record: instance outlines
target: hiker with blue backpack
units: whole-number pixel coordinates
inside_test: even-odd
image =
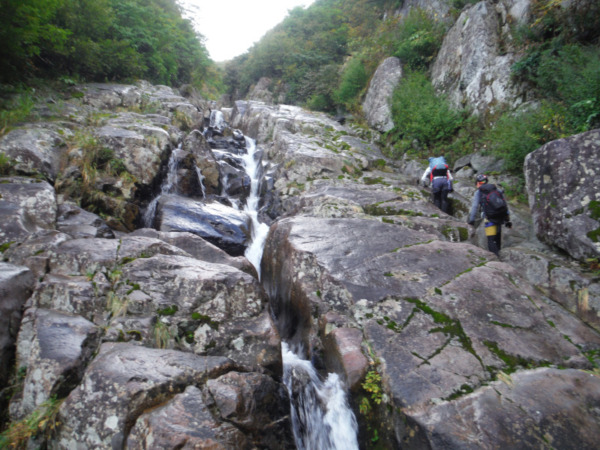
[[[476,177],[476,183],[477,189],[473,198],[468,221],[468,225],[475,225],[476,217],[481,210],[480,215],[484,218],[485,230],[489,250],[499,256],[499,252],[501,248],[501,226],[504,225],[508,228],[512,228],[512,223],[510,220],[510,212],[502,191],[495,185],[490,183],[486,174],[478,174]]]
[[[429,157],[429,165],[421,177],[421,181],[423,185],[426,185],[427,180],[429,180],[434,204],[445,213],[449,213],[448,194],[453,191],[452,184],[453,179],[448,166],[444,157],[440,156],[441,157]]]

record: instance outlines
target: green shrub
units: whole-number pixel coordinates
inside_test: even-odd
[[[60,424],[57,420],[58,411],[64,399],[58,399],[53,395],[51,398],[42,403],[30,414],[20,421],[11,423],[9,427],[0,435],[0,448],[28,448],[28,441],[33,438],[38,437],[50,438]]]
[[[334,97],[338,103],[347,105],[359,96],[360,92],[365,88],[368,78],[363,62],[359,57],[353,57],[347,65],[343,73],[339,87],[334,93]]]
[[[9,130],[11,126],[25,119],[30,115],[34,105],[34,100],[32,94],[28,91],[15,93],[13,92],[1,92],[1,94],[7,95],[8,99],[0,102],[0,136]]]
[[[441,45],[445,31],[443,25],[431,18],[429,14],[425,11],[420,9],[412,9],[401,24],[397,38],[398,43],[395,50],[394,55],[401,59],[404,65],[414,70],[422,70],[427,68],[437,53]]]
[[[436,94],[435,90],[423,72],[414,72],[407,74],[397,87],[393,95],[392,108],[393,119],[395,126],[389,133],[392,142],[403,141],[401,145],[406,149],[415,142],[421,147],[431,148],[434,146],[450,140],[462,124],[463,120],[461,112],[452,109],[445,98]]]
[[[486,136],[489,144],[489,148],[491,152],[505,159],[505,169],[517,174],[522,174],[524,160],[527,154],[535,150],[545,143],[565,136],[564,116],[565,110],[556,104],[547,102],[537,109],[514,112],[508,112],[502,115],[493,127],[489,129]]]
[[[13,167],[14,167],[14,161],[4,153],[0,151],[0,175],[10,175]]]

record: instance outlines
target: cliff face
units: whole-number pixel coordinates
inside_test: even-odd
[[[23,386],[11,395],[10,420],[19,421],[56,395],[59,426],[53,434],[36,438],[50,447],[139,448],[219,445],[226,448],[293,448],[287,393],[282,383],[281,340],[301,343],[318,368],[339,373],[348,386],[363,447],[369,447],[375,428],[384,446],[416,448],[535,446],[541,440],[590,447],[600,438],[594,408],[600,407],[600,382],[587,371],[598,366],[593,356],[600,347],[597,279],[534,238],[529,210],[513,209],[514,230],[507,230],[500,259],[478,245],[479,237],[464,224],[473,189],[470,169],[457,167],[452,216],[442,213],[429,202],[429,193],[413,182],[424,168],[413,162],[388,160],[365,132],[297,107],[240,101],[221,116],[198,99],[181,97],[175,90],[143,84],[135,86],[107,85],[80,86],[47,118],[20,126],[0,139],[0,151],[13,158],[18,174],[2,178],[0,203],[3,252],[0,274],[4,326],[3,366],[16,359]],[[240,158],[249,150],[241,132],[257,140],[261,174],[259,218],[269,226],[260,275],[241,253],[249,241],[247,224],[239,207],[250,193]],[[598,140],[585,135],[554,143],[555,147],[586,150]],[[554,196],[553,183],[532,171],[527,189]],[[110,156],[110,166],[122,163],[116,173],[96,159],[96,173],[86,167],[89,148]],[[589,186],[572,176],[568,190],[582,199],[590,196]],[[490,167],[498,162],[472,155],[469,167]],[[100,148],[74,137],[84,135],[101,140]],[[143,220],[160,192],[153,221]],[[596,244],[579,239],[576,248],[596,249]],[[55,130],[54,139],[38,139],[42,130]],[[101,215],[85,210],[71,200],[99,209]],[[597,221],[595,208],[579,213]],[[140,108],[142,99],[152,98],[150,109]]]

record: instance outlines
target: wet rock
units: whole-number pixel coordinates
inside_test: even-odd
[[[157,221],[159,230],[167,232],[189,232],[200,236],[233,256],[243,255],[248,237],[248,219],[246,215],[235,209],[217,202],[206,203],[202,202],[197,202],[187,198],[173,195],[163,195],[159,201]]]
[[[251,434],[257,444],[266,448],[289,448],[294,445],[289,440],[286,428],[290,426],[289,419],[289,399],[284,386],[265,375],[253,373],[230,372],[220,377],[207,382],[207,389],[221,418],[241,428],[251,430]]]
[[[361,345],[363,337],[362,331],[354,328],[336,328],[328,333],[324,333],[324,342],[325,352],[328,358],[327,366],[332,369],[337,373],[341,373],[349,389],[357,391],[359,386],[367,372],[369,367],[369,363],[367,359],[363,354]]]
[[[197,130],[190,133],[183,142],[182,147],[183,150],[191,153],[196,156],[195,163],[197,169],[203,177],[202,181],[207,195],[221,194],[221,176],[217,161],[205,137]]]
[[[186,232],[163,232],[147,228],[134,231],[131,235],[136,236],[143,236],[161,240],[185,251],[195,258],[206,261],[215,263],[224,264],[237,268],[256,277],[256,270],[252,264],[243,256],[234,257],[197,235]]]

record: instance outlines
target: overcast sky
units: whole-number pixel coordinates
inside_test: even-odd
[[[193,21],[197,29],[205,38],[205,45],[210,54],[211,59],[217,62],[228,60],[245,52],[266,33],[285,18],[289,10],[297,6],[308,6],[315,0],[180,0],[180,2],[189,12],[187,16]]]

